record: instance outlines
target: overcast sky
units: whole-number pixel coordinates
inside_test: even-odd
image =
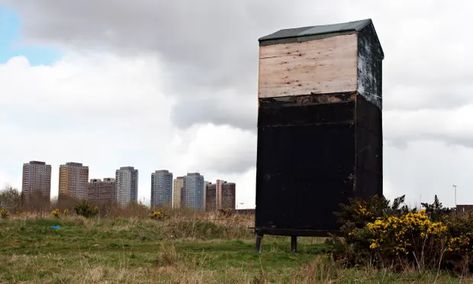
[[[130,0],[87,0],[79,1],[33,0],[0,0],[0,185],[10,184],[21,189],[22,163],[32,160],[41,160],[53,165],[52,192],[57,195],[59,165],[69,161],[81,162],[89,166],[89,178],[113,177],[117,167],[131,165],[139,169],[139,199],[149,203],[151,171],[168,168],[177,176],[198,170],[210,181],[220,178],[237,183],[237,207],[254,207],[255,192],[258,38],[283,28],[335,23],[369,18],[373,20],[385,54],[383,65],[384,193],[389,199],[406,193],[409,205],[432,200],[435,193],[445,205],[452,206],[454,202],[452,184],[458,184],[458,203],[473,203],[473,41],[470,32],[473,3],[469,1],[417,1],[407,0],[385,1],[306,1],[204,0],[198,1]]]

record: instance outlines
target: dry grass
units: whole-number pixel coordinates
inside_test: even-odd
[[[243,215],[223,216],[217,213],[169,212],[169,218],[159,221],[139,217],[119,218],[100,217],[89,219],[76,216],[64,216],[59,219],[31,214],[14,215],[8,220],[0,220],[0,283],[367,283],[418,282],[457,283],[459,279],[442,273],[437,279],[435,273],[408,271],[397,273],[372,268],[352,269],[343,268],[333,261],[327,252],[330,248],[319,238],[301,238],[298,254],[289,253],[289,239],[282,237],[265,237],[262,254],[255,253],[253,233],[247,228],[253,224],[253,216]],[[57,223],[61,228],[55,232],[49,227]],[[462,279],[466,282],[473,279]]]

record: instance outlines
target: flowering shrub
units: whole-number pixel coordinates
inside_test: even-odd
[[[344,238],[334,237],[329,241],[334,245],[334,257],[348,265],[374,265],[380,267],[388,267],[397,270],[414,267],[420,270],[427,269],[438,269],[442,268],[464,273],[473,268],[473,215],[457,213],[443,207],[436,197],[433,204],[422,203],[424,210],[410,209],[403,205],[404,197],[396,198],[391,206],[389,201],[381,197],[374,197],[368,201],[354,200],[343,206],[338,214],[341,224],[341,236]]]
[[[162,210],[152,210],[149,215],[150,218],[156,220],[163,220],[167,217],[166,213]]]
[[[374,252],[374,260],[381,262],[385,259],[403,259],[408,263],[412,262],[419,268],[423,269],[428,261],[434,262],[429,265],[435,266],[440,260],[440,256],[444,248],[446,235],[448,228],[443,222],[432,222],[429,218],[424,210],[417,212],[410,212],[399,216],[390,216],[367,223],[363,229],[368,232],[370,244],[368,248]]]
[[[449,269],[461,274],[468,272],[473,272],[473,214],[469,212],[462,213],[458,212],[454,212],[447,215],[444,219],[449,231],[448,232],[449,236],[446,247],[446,254],[444,264],[445,268]]]
[[[0,207],[0,218],[4,219],[8,218],[9,214],[8,210],[4,209],[6,208]]]
[[[51,215],[56,218],[60,218],[60,210],[57,208],[56,208],[51,211]]]
[[[417,241],[421,240],[422,241],[430,237],[443,237],[447,231],[447,226],[441,222],[434,222],[430,221],[424,210],[418,212],[411,212],[399,217],[395,216],[390,216],[383,219],[378,219],[373,222],[367,223],[365,227],[373,236],[371,239],[370,249],[376,249],[380,248],[380,243],[391,240],[395,242],[387,248],[390,252],[401,253],[405,253],[413,249],[413,247]]]

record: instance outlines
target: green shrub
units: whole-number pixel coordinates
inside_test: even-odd
[[[74,209],[77,215],[83,216],[87,218],[94,217],[99,213],[98,207],[86,201],[81,201],[80,203],[76,205]]]
[[[176,265],[181,258],[182,258],[180,254],[176,251],[175,246],[172,244],[161,244],[161,246],[158,254],[155,260],[155,264],[159,267],[166,266],[171,266]]]
[[[468,212],[462,213],[452,212],[444,218],[446,225],[447,223],[449,237],[447,247],[444,264],[446,268],[460,274],[464,274],[467,272],[473,272],[473,212]]]
[[[433,221],[444,221],[446,217],[447,219],[448,217],[450,212],[451,214],[451,209],[443,207],[442,203],[441,203],[438,198],[435,194],[434,201],[432,204],[426,203],[421,203],[422,206],[426,212]]]
[[[169,234],[175,238],[186,238],[209,239],[224,238],[229,232],[230,228],[207,221],[203,220],[179,220],[172,223],[169,227]]]
[[[230,209],[219,209],[218,212],[219,216],[226,217],[230,217],[234,214],[234,210]]]
[[[0,207],[5,208],[3,209],[9,210],[9,212],[15,213],[19,211],[21,206],[21,199],[22,199],[21,195],[18,190],[10,186],[6,186],[6,187],[0,190]]]

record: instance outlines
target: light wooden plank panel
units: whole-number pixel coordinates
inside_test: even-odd
[[[310,41],[261,46],[259,58],[259,83],[258,94],[260,98],[315,94],[357,91],[357,33],[335,36]]]

